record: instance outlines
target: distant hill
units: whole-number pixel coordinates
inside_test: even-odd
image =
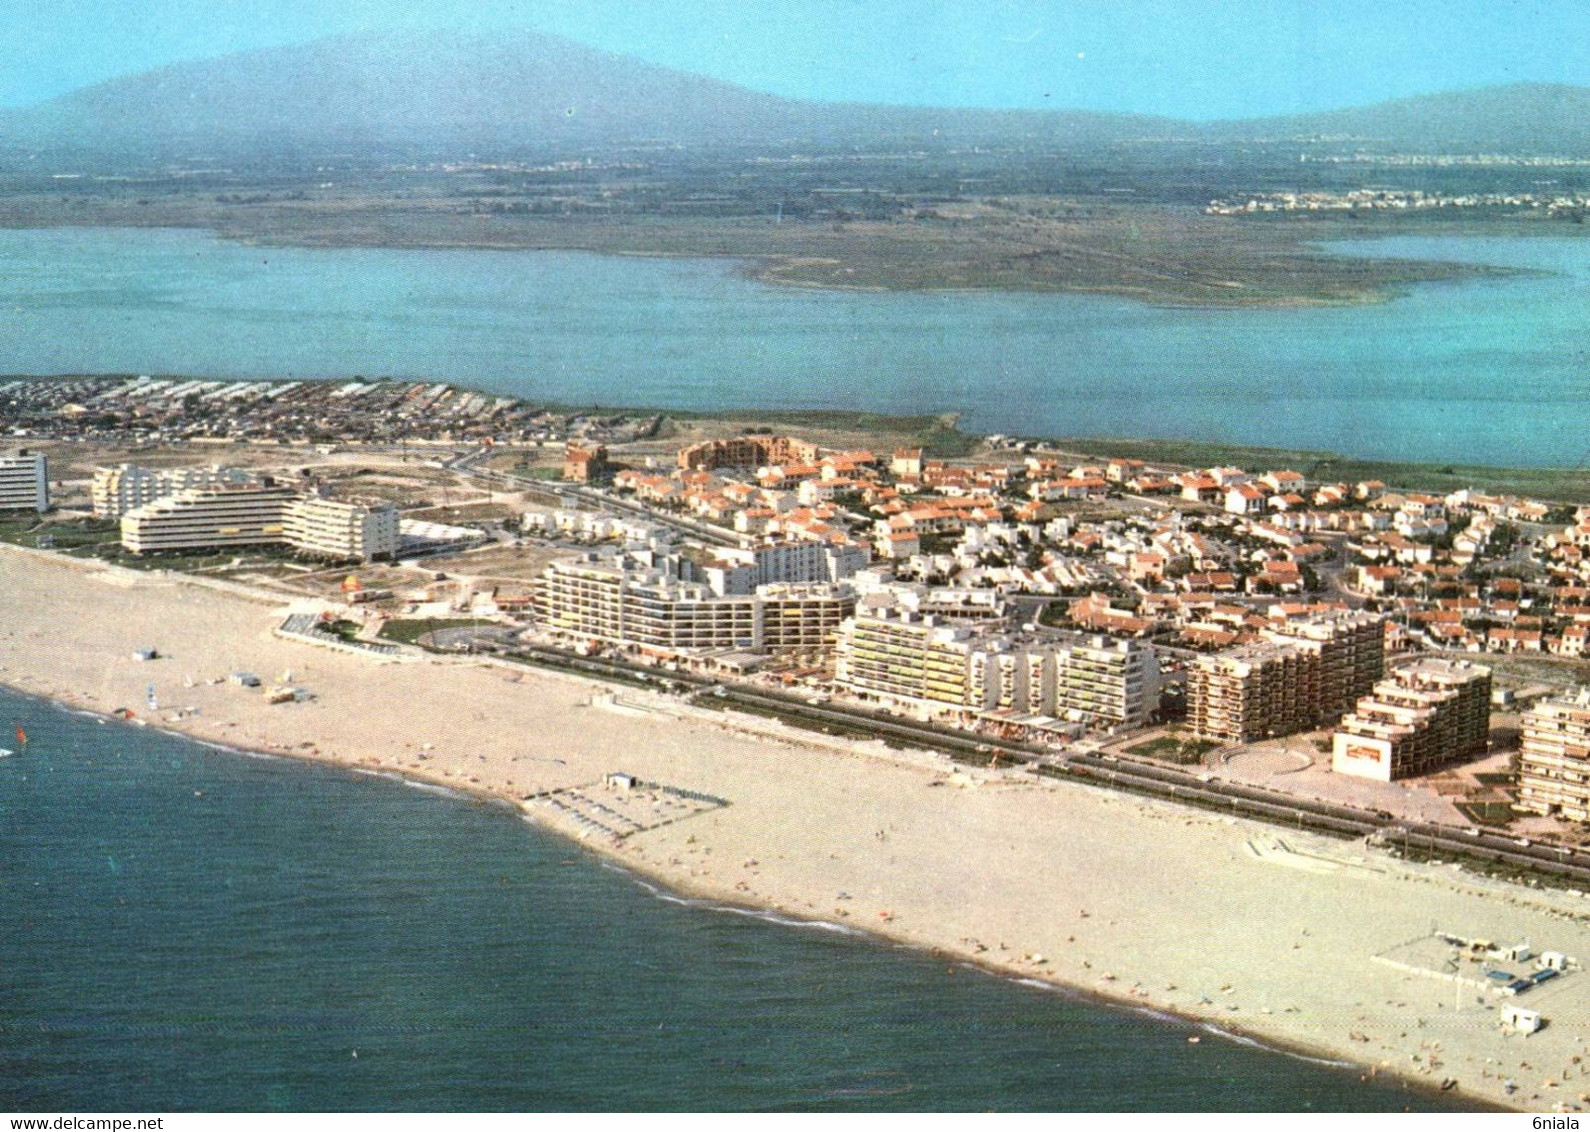
[[[1371,139],[1383,147],[1416,150],[1505,150],[1590,155],[1590,90],[1578,87],[1522,85],[1400,100],[1366,108],[1283,118],[1200,125],[1142,116],[1091,113],[865,106],[788,99],[530,32],[478,34],[406,32],[339,38],[176,65],[96,84],[31,108],[0,112],[0,148],[113,155],[290,158],[321,154],[482,156],[623,144],[773,146],[943,143],[947,141],[1023,142],[1049,147],[1096,146],[1167,137],[1217,144],[1252,138],[1329,135]]]
[[[937,136],[1022,136],[1105,141],[1127,125],[1149,126],[1155,119],[1103,114],[876,107],[791,100],[532,32],[491,34],[403,33],[333,39],[176,65],[100,83],[31,108],[0,114],[0,140],[10,144],[124,153],[246,151],[284,154],[413,151],[495,154],[526,148],[647,143],[698,145],[802,142],[837,144],[866,139],[929,140]]]
[[[1590,88],[1559,84],[1521,83],[1462,91],[1407,97],[1360,108],[1211,125],[1208,129],[1216,137],[1264,136],[1349,137],[1404,151],[1506,152],[1590,156]]]

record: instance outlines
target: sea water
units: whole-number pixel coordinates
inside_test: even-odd
[[[0,1110],[52,1112],[175,1110],[1395,1110],[1456,1104],[1197,1029],[991,976],[965,965],[851,933],[773,922],[670,897],[501,808],[407,788],[399,781],[224,750],[117,723],[104,723],[0,690],[0,727],[24,726],[30,742],[0,763]]]
[[[1533,269],[1536,275],[1414,285],[1385,303],[1335,308],[1217,309],[1159,307],[1108,296],[1002,292],[878,293],[800,289],[761,284],[733,262],[604,256],[573,252],[287,248],[228,242],[194,230],[84,229],[0,231],[0,374],[145,373],[231,377],[343,378],[358,375],[454,381],[542,402],[675,408],[834,408],[901,414],[959,412],[968,430],[1024,435],[1170,437],[1331,450],[1357,456],[1426,462],[1577,467],[1590,456],[1590,366],[1584,347],[1590,304],[1590,240],[1569,238],[1398,238],[1337,247],[1355,254],[1459,260]]]

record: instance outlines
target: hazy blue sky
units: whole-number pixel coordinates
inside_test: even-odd
[[[26,104],[105,78],[177,61],[367,29],[395,26],[528,27],[789,96],[885,102],[1122,110],[1198,118],[1247,116],[1360,104],[1400,95],[1523,80],[1590,83],[1590,2],[1581,0],[1055,0],[344,0],[0,0],[0,104]]]

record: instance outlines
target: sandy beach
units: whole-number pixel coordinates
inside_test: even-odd
[[[683,893],[844,924],[1010,973],[1177,1015],[1382,1075],[1388,1074],[1502,1105],[1538,1110],[1590,1103],[1590,972],[1573,972],[1517,1001],[1545,1015],[1547,1028],[1527,1038],[1502,1034],[1499,998],[1472,964],[1454,981],[1437,976],[1444,956],[1430,958],[1432,929],[1590,958],[1590,899],[1503,885],[1440,865],[1402,863],[1352,844],[1012,772],[959,772],[938,757],[820,739],[762,720],[726,715],[581,680],[460,658],[395,661],[336,652],[274,635],[285,607],[158,574],[141,574],[5,548],[0,551],[0,684],[100,713],[131,709],[147,723],[213,742],[400,774],[511,800],[533,818]],[[314,698],[275,706],[223,677],[243,669],[271,683],[288,671]],[[644,780],[629,792],[602,783],[612,771]],[[159,711],[145,709],[147,685],[157,687]],[[133,652],[151,646],[163,659],[139,662]]]

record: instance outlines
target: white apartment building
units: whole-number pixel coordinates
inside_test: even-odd
[[[817,540],[768,541],[755,547],[723,548],[715,551],[713,559],[701,568],[704,579],[714,592],[723,595],[744,595],[753,593],[759,586],[776,583],[840,583],[870,565],[871,555],[867,546],[854,543],[834,543]]]
[[[930,713],[973,708],[972,655],[988,644],[978,641],[972,629],[964,625],[942,623],[933,617],[916,614],[908,609],[884,609],[851,618],[841,630],[837,655],[836,683],[858,697],[914,707]],[[986,676],[978,686],[980,696],[986,698]]]
[[[397,554],[401,540],[399,511],[391,502],[365,503],[310,497],[296,500],[289,508],[286,516],[285,535],[290,545],[302,552],[335,560],[391,558]]]
[[[1052,650],[1055,679],[1054,703],[1040,703],[1042,713],[1094,724],[1128,728],[1142,726],[1159,706],[1159,669],[1153,646],[1137,640],[1118,640],[1102,636],[1076,638]]]
[[[1467,662],[1427,657],[1400,668],[1374,686],[1341,721],[1333,735],[1332,771],[1387,782],[1410,776],[1428,773],[1467,755],[1483,753],[1488,743],[1491,685],[1490,669]]]
[[[368,559],[395,555],[400,543],[398,510],[390,503],[365,504],[312,497],[302,499],[292,489],[263,483],[183,489],[127,511],[121,518],[122,545],[134,554],[212,550],[240,547],[285,544],[304,553],[336,560]]]
[[[1581,822],[1590,821],[1590,687],[1575,687],[1556,697],[1540,701],[1522,716],[1518,807],[1538,814],[1559,816]]]
[[[172,468],[152,468],[125,464],[97,468],[90,487],[94,514],[99,518],[118,519],[128,511],[185,489],[230,486],[262,486],[265,481],[260,475],[246,470],[219,466]]]
[[[1013,638],[898,607],[861,611],[841,629],[836,682],[854,695],[917,710],[922,714],[999,711],[1059,718],[1105,730],[1142,726],[1159,705],[1158,665],[1153,646],[1141,641],[1072,634],[1048,634],[1033,640]]]
[[[842,623],[854,611],[855,597],[849,587],[815,583],[776,583],[760,586],[752,594],[720,596],[705,583],[682,581],[643,554],[592,554],[548,564],[537,585],[537,615],[546,628],[565,637],[609,642],[675,653],[730,651],[816,654],[830,649]]]
[[[44,453],[23,451],[10,455],[0,455],[0,511],[33,511],[41,513],[49,510],[48,463]]]
[[[263,485],[185,489],[128,511],[121,517],[121,540],[124,548],[135,554],[216,549],[285,543],[288,510],[298,496],[289,488]]]

